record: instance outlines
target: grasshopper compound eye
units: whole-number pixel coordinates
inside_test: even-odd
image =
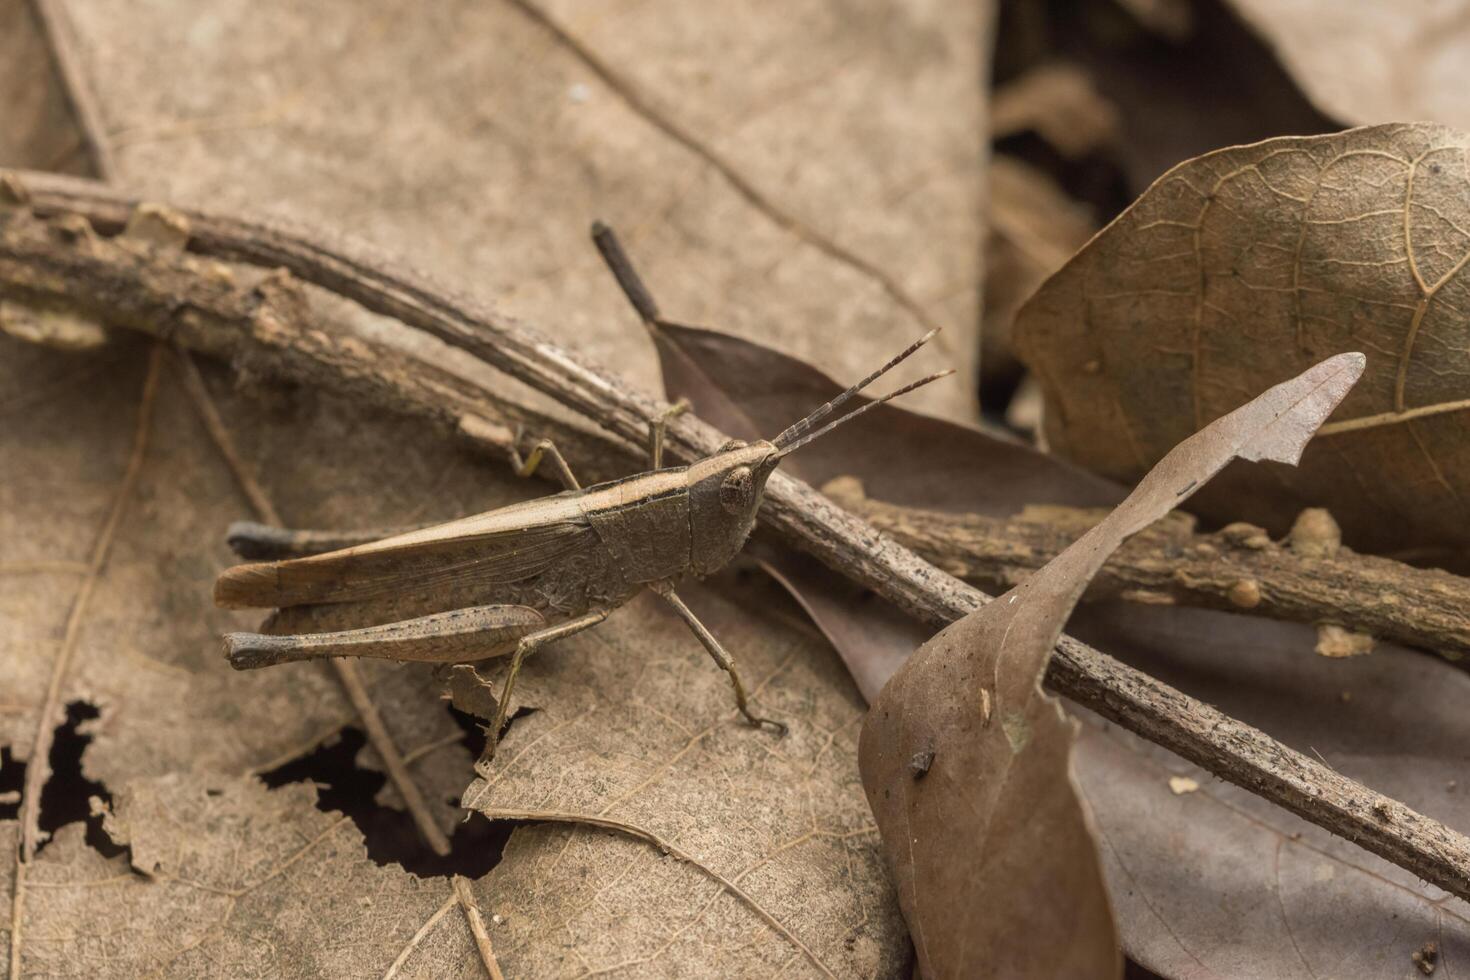
[[[749,510],[753,491],[753,478],[751,469],[745,465],[732,470],[724,479],[720,488],[720,502],[723,509],[731,515],[738,516]]]

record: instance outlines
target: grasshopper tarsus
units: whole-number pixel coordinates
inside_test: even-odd
[[[510,700],[519,671],[525,659],[539,647],[549,642],[567,637],[602,622],[609,614],[607,610],[595,610],[575,619],[542,629],[522,637],[518,640],[498,701],[495,717],[488,731],[489,735],[485,753],[487,758],[493,758],[495,750],[507,724]]]

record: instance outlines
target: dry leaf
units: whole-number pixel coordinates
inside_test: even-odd
[[[1046,432],[1052,448],[1098,473],[1129,482],[1200,425],[1243,402],[1261,383],[1291,376],[1326,353],[1352,346],[1370,352],[1366,377],[1308,451],[1300,469],[1232,467],[1203,492],[1193,506],[1213,519],[1251,521],[1283,534],[1304,506],[1326,506],[1342,525],[1345,541],[1362,551],[1388,551],[1424,546],[1453,549],[1469,544],[1464,498],[1470,489],[1470,459],[1462,451],[1468,390],[1463,380],[1465,256],[1470,247],[1464,135],[1434,125],[1401,125],[1355,130],[1331,136],[1281,139],[1212,153],[1174,168],[1045,285],[1018,315],[1014,341],[1047,393]]]
[[[1101,855],[1128,956],[1163,976],[1362,980],[1411,975],[1409,956],[1427,940],[1437,941],[1452,964],[1470,958],[1470,906],[1353,845],[1086,713],[1076,751],[1076,773],[1104,844]],[[1470,693],[1470,675],[1436,657],[1385,644],[1368,657],[1332,661],[1312,655],[1313,627],[1208,611],[1105,603],[1080,609],[1068,630],[1172,685],[1280,738],[1293,747],[1461,831],[1470,829],[1470,795],[1465,779],[1470,729],[1462,704]],[[1198,792],[1175,797],[1165,780],[1182,773],[1201,784]]]
[[[626,16],[558,27],[528,5],[468,6],[403,21],[397,9],[198,8],[194,17],[81,3],[68,5],[82,44],[123,178],[152,193],[261,206],[365,234],[513,305],[637,376],[633,347],[645,343],[583,236],[590,218],[634,213],[689,304],[778,334],[794,347],[867,369],[897,322],[973,322],[980,137],[961,105],[977,108],[977,7],[850,19],[837,6],[811,5],[829,44],[792,34],[789,4],[760,19],[744,13],[699,36],[664,15],[657,45]],[[810,972],[900,974],[908,951],[851,761],[859,710],[844,672],[832,662],[795,668],[806,735],[771,749],[738,725],[727,735],[741,747],[715,769],[769,795],[752,773],[779,780],[788,798],[767,813],[764,838],[740,822],[758,803],[726,792],[705,813],[681,800],[677,812],[739,844],[708,860],[763,859],[730,889],[668,861],[643,842],[580,828],[518,830],[479,898],[510,930],[508,966],[636,948],[676,976],[709,972],[708,956]],[[135,777],[264,768],[294,757],[352,718],[331,681],[310,670],[233,675],[219,662],[215,633],[240,623],[208,608],[207,582],[224,563],[222,528],[248,510],[206,446],[170,432],[168,468],[143,467],[143,491],[169,495],[158,512],[186,528],[130,519],[125,525],[147,548],[103,607],[106,632],[89,626],[71,673],[108,696],[85,772],[121,793]],[[267,411],[218,391],[246,458],[288,519],[300,524],[378,526],[483,510],[509,484],[411,431],[335,407],[314,418],[315,396],[271,394]],[[35,479],[85,488],[103,500],[72,514],[67,495],[6,486],[36,506],[15,519],[49,529],[48,554],[73,534],[83,555],[105,508],[111,470],[80,480],[56,456],[101,468],[102,454],[78,450],[89,432],[43,413],[30,428]],[[445,785],[463,789],[467,761],[446,715],[436,699],[391,711],[421,688],[390,669],[373,691],[448,825]],[[682,629],[656,662],[631,655],[615,666],[690,674],[663,718],[629,715],[626,723],[655,729],[607,761],[606,785],[639,765],[651,773],[677,754],[665,739],[692,694],[704,691],[710,711],[724,710],[726,682]],[[399,972],[476,974],[482,969],[460,911],[441,903],[426,915],[399,893],[420,883],[397,873],[382,879],[382,905],[414,926]],[[32,594],[7,595],[25,614],[6,635],[31,655],[14,750],[24,759],[57,623],[31,623]],[[651,914],[640,921],[567,907],[590,899],[583,870],[611,868]],[[200,953],[225,972],[252,973],[247,923],[234,918],[208,934]],[[794,641],[751,621],[762,610],[744,610],[726,641],[749,666]],[[110,452],[123,454],[138,381],[135,351],[127,390],[97,410]],[[361,951],[327,943],[301,972],[372,972],[384,943]],[[518,730],[566,709],[567,692],[532,675],[520,692],[540,709],[517,723]],[[592,60],[634,37],[643,44],[628,79],[604,77]],[[167,375],[159,417],[184,430],[197,423]],[[22,399],[75,412],[32,364],[14,364],[43,394]],[[186,669],[171,683],[154,683],[132,660],[166,656]],[[626,641],[659,633],[635,607],[609,626]],[[127,923],[137,948],[169,949],[157,920]],[[724,69],[688,78],[691,50],[717,46]],[[47,926],[21,909],[20,957],[45,956],[26,944]],[[60,842],[37,855],[31,880],[73,856]],[[574,913],[587,928],[579,944],[545,942]],[[614,705],[641,688],[627,676],[597,695]],[[290,907],[264,908],[266,931],[289,928]],[[949,244],[931,253],[906,246],[918,229]],[[312,878],[350,878],[362,869],[311,866]],[[834,193],[848,206],[859,187],[872,198],[868,208],[829,207]],[[810,323],[833,324],[842,346],[808,332]],[[951,391],[949,410],[959,413],[971,400],[963,384]],[[261,818],[253,793],[243,796],[244,819]],[[656,91],[667,88],[688,105],[662,105]],[[444,35],[470,40],[445,57]],[[140,649],[112,650],[113,630]],[[962,351],[969,331],[948,331]],[[796,41],[801,59],[779,53]],[[360,861],[350,848],[332,861]]]
[[[1466,79],[1465,68],[1470,52],[1470,7],[1460,0],[1429,4],[1334,3],[1329,0],[1230,0],[1230,5],[1262,36],[1305,92],[1323,112],[1345,124],[1367,124],[1406,120],[1425,120],[1463,128],[1470,127],[1470,114],[1461,95]]]
[[[689,826],[729,844],[723,852],[700,837],[689,846],[757,902],[758,909],[683,875],[671,875],[658,850],[594,833],[573,833],[580,864],[548,868],[568,835],[531,832],[475,891],[512,920],[507,965],[635,949],[654,959],[671,920],[685,943],[660,965],[675,976],[708,971],[711,956],[747,956],[752,973],[800,956],[791,971],[820,973],[802,947],[836,973],[900,973],[908,946],[886,882],[852,762],[860,704],[840,664],[809,637],[767,622],[770,603],[708,607],[696,592],[688,597],[762,685],[755,698],[797,730],[779,743],[730,719],[728,683],[679,623],[642,604],[623,610],[582,647],[543,652],[518,689],[540,710],[517,722],[501,753],[518,778],[543,789],[575,763],[586,775],[576,790],[635,790],[614,818],[635,818],[670,841],[686,841]],[[210,609],[208,583],[228,563],[221,530],[244,506],[173,375],[165,371],[135,489],[84,615],[71,667],[59,679],[64,701],[83,699],[102,710],[83,758],[83,774],[122,797],[138,781],[201,773],[189,793],[238,781],[244,772],[279,766],[354,720],[329,674],[312,665],[238,674],[221,657],[216,634],[240,619]],[[3,454],[23,477],[6,481],[0,504],[6,583],[3,639],[16,710],[0,715],[0,742],[25,761],[79,576],[74,554],[89,549],[129,450],[142,351],[119,341],[110,360],[92,361],[5,341],[7,415],[27,422],[3,426]],[[224,417],[282,511],[319,526],[395,524],[473,511],[507,497],[541,490],[447,449],[406,422],[377,418],[306,392],[269,392],[265,405],[215,387]],[[132,956],[162,956],[193,940],[227,973],[252,973],[267,933],[296,931],[294,898],[221,920],[226,902],[182,899],[172,890],[138,896],[125,926]],[[469,758],[424,669],[364,663],[385,718],[448,832],[458,812],[451,804],[469,777]],[[340,852],[302,869],[309,881],[372,877],[371,895],[394,921],[427,928],[405,962],[480,969],[461,911],[427,922],[450,898],[448,881],[427,882],[398,869],[361,868],[362,836],[347,825]],[[91,890],[58,911],[37,893],[55,880],[118,875],[78,840],[44,846],[28,866],[17,949],[25,972],[49,970],[61,919],[99,930],[110,921]],[[658,921],[583,913],[584,944],[546,943],[594,869],[607,869],[658,912]],[[379,973],[407,940],[385,928],[381,945],[327,944],[294,975]],[[164,820],[148,829],[154,852],[185,845],[224,875],[233,859]],[[221,805],[221,820],[274,821],[253,789]],[[556,804],[570,814],[587,800],[539,793],[510,800],[520,810]],[[676,779],[679,760],[701,759],[702,795]],[[192,975],[196,959],[170,960],[174,975]],[[244,888],[252,865],[215,888]],[[416,897],[432,883],[439,887],[426,911]],[[577,723],[555,733],[540,730],[555,718]],[[85,383],[95,399],[86,405],[73,394]],[[688,741],[698,726],[710,729],[705,743]],[[126,834],[137,845],[139,819]]]
[[[246,211],[268,211],[361,236],[520,316],[646,390],[658,390],[656,366],[586,235],[593,218],[623,229],[670,307],[785,347],[839,374],[858,375],[887,353],[896,329],[919,334],[922,320],[949,325],[940,341],[970,383],[928,389],[915,399],[940,415],[967,416],[973,400],[984,149],[979,85],[987,4],[939,5],[910,0],[878,9],[854,0],[807,0],[735,8],[670,2],[597,6],[536,0],[436,4],[407,14],[395,3],[198,3],[184,16],[171,7],[68,0],[123,183],[150,197]]]
[[[178,780],[193,792],[248,783],[246,774],[278,768],[358,720],[333,675],[319,668],[244,676],[227,668],[217,634],[248,621],[212,609],[207,582],[230,561],[221,530],[248,507],[179,379],[177,359],[121,334],[100,352],[73,356],[5,339],[0,357],[0,455],[7,467],[0,499],[0,661],[7,665],[0,746],[45,789],[37,823],[0,820],[7,836],[39,827],[21,884],[4,890],[11,903],[0,929],[22,975],[68,969],[96,972],[98,959],[77,957],[74,933],[94,937],[91,956],[155,967],[191,939],[226,973],[250,973],[268,948],[249,936],[297,929],[296,913],[285,905],[220,924],[228,896],[140,891],[135,910],[114,908],[109,889],[144,885],[83,842],[85,795],[118,799],[151,780]],[[273,391],[264,405],[214,384],[214,396],[247,461],[284,512],[310,522],[393,521],[481,507],[525,490],[486,480],[489,472],[399,419],[366,419],[360,411],[303,391]],[[369,693],[445,834],[454,830],[459,813],[452,803],[472,758],[425,671],[363,665]],[[409,915],[415,907],[406,896],[431,889],[436,907],[450,894],[448,884],[364,861],[362,833],[348,821],[335,854],[306,880],[369,880],[391,914]],[[180,802],[175,819],[145,828],[161,851],[197,832],[229,849],[199,858],[224,876],[237,861],[240,883],[265,864],[240,854],[239,836],[187,825]],[[221,819],[271,824],[279,802],[258,786],[219,804]],[[349,946],[332,946],[333,955],[300,960],[300,974],[358,975],[380,946],[353,960]],[[74,760],[47,781],[67,732],[89,714]],[[294,791],[283,791],[301,828],[323,816]],[[264,860],[308,838],[288,828],[260,851]],[[59,726],[49,754],[38,760],[35,739]],[[107,879],[100,885],[69,893],[52,882]],[[57,809],[66,794],[80,792],[81,814]],[[14,877],[19,847],[10,847],[1,874]],[[142,395],[152,364],[157,370],[152,400]],[[174,975],[198,975],[197,961],[177,966]],[[65,823],[59,838],[47,844],[46,829]],[[413,480],[383,478],[401,465]],[[381,765],[365,748],[363,765]]]
[[[107,858],[86,844],[79,825],[67,826],[29,873],[24,974],[64,977],[127,976],[254,976],[355,977],[384,975],[402,951],[414,947],[417,932],[454,898],[445,879],[420,879],[396,867],[380,867],[368,858],[361,836],[348,817],[316,809],[314,789],[300,784],[270,791],[251,777],[179,772],[120,785],[108,831],[129,853]],[[455,920],[443,928],[463,932],[454,957],[415,965],[399,976],[445,976],[473,953],[463,915],[451,905]],[[0,873],[1,888],[13,869],[7,865]]]
[[[1074,792],[1070,759],[1076,727],[1039,687],[1053,644],[1090,578],[1124,538],[1162,516],[1234,458],[1295,463],[1304,444],[1363,372],[1362,354],[1343,354],[1329,359],[1216,421],[1171,451],[1112,514],[1025,582],[947,628],[919,649],[885,686],[862,727],[860,768],[925,976],[1120,976],[1118,946],[1089,817]]]

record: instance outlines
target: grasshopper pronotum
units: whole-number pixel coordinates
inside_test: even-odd
[[[285,549],[305,557],[240,565],[226,570],[215,583],[215,601],[223,607],[277,607],[271,634],[236,632],[224,637],[228,659],[238,670],[328,656],[365,656],[429,662],[464,662],[513,653],[490,731],[492,741],[501,732],[520,664],[539,646],[591,627],[646,587],[667,601],[730,679],[738,709],[750,723],[784,730],[784,724],[753,715],[733,659],[675,593],[682,579],[710,575],[735,558],[753,528],[766,481],[784,456],[875,406],[952,373],[933,374],[821,424],[872,382],[911,355],[934,335],[930,332],[869,375],[770,440],[731,443],[689,466],[661,468],[662,429],[678,405],[651,422],[651,470],[582,489],[554,445],[543,440],[524,461],[511,450],[517,473],[528,476],[544,458],[550,458],[567,489],[551,496],[440,524],[398,532],[347,533],[288,531],[241,523],[231,527],[230,542],[247,558]],[[629,300],[646,321],[658,319],[657,309],[610,230],[598,225],[593,235]],[[377,624],[353,629],[320,629],[346,613],[346,619]],[[403,619],[403,612],[429,613]]]

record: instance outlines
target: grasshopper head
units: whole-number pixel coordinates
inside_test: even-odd
[[[688,468],[690,519],[692,534],[692,564],[697,575],[710,574],[728,563],[740,550],[753,527],[766,482],[780,461],[780,452],[774,444],[764,441],[748,444],[734,440],[713,455],[697,462]]]
[[[882,403],[954,372],[948,370],[924,378],[820,424],[872,382],[923,346],[937,331],[930,332],[872,373],[769,441],[764,440],[749,444],[734,441],[689,468],[690,516],[692,531],[692,563],[697,575],[707,575],[729,562],[741,548],[753,527],[766,483],[784,456]]]

